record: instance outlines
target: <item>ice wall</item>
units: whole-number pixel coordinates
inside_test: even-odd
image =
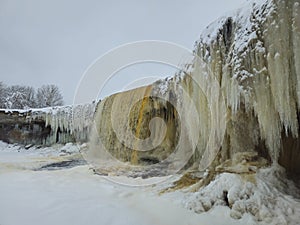
[[[195,60],[172,79],[157,82],[147,88],[137,89],[108,97],[98,105],[96,115],[97,131],[106,145],[106,149],[118,155],[120,159],[127,161],[142,162],[147,154],[156,162],[162,159],[163,151],[167,154],[175,150],[173,146],[178,145],[180,149],[184,149],[183,154],[193,151],[190,163],[201,170],[207,166],[218,164],[240,152],[258,152],[260,156],[265,158],[274,163],[279,162],[286,167],[294,171],[300,172],[299,134],[300,80],[300,7],[299,0],[262,0],[254,1],[233,13],[227,15],[208,26],[195,45]],[[121,137],[117,135],[111,121],[120,121],[119,126],[124,128],[123,136],[133,133],[136,138],[145,138],[152,135],[156,140],[160,136],[155,129],[149,132],[149,121],[156,116],[163,118],[170,113],[174,116],[165,120],[167,132],[171,138],[164,139],[161,146],[150,153],[135,151],[138,147],[132,144],[125,148],[126,140],[119,141]],[[132,112],[130,107],[136,94],[147,98],[137,102]],[[191,112],[191,105],[196,106],[198,117],[196,121]],[[114,102],[119,104],[119,111],[112,116]],[[159,95],[165,101],[148,98],[149,94],[153,96]],[[174,110],[172,104],[179,114],[173,114]],[[127,120],[135,122],[128,126]],[[183,128],[183,133],[177,132]],[[166,104],[171,101],[171,105]]]

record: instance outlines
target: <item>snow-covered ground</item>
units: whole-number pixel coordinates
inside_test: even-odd
[[[69,168],[61,168],[56,170],[38,169],[48,164],[70,159],[71,155],[76,155],[75,146],[71,145],[37,149],[35,148],[26,149],[0,142],[0,225],[44,225],[48,224],[63,225],[82,225],[86,224],[93,225],[163,225],[224,224],[239,224],[239,221],[229,218],[229,211],[224,207],[220,207],[209,213],[203,214],[197,214],[184,208],[179,201],[174,201],[181,196],[174,194],[170,196],[160,196],[149,188],[135,188],[118,185],[109,181],[103,177],[94,174],[88,165],[81,165]]]
[[[26,149],[17,145],[10,145],[0,142],[0,225],[54,225],[81,225],[85,224],[94,225],[166,225],[231,224],[297,224],[300,219],[300,203],[295,199],[287,194],[282,194],[279,189],[284,186],[284,180],[277,183],[277,187],[271,184],[274,179],[272,170],[265,170],[258,174],[257,187],[240,179],[237,175],[224,173],[220,175],[206,187],[195,193],[180,191],[171,192],[163,195],[157,194],[161,188],[157,186],[139,187],[134,187],[119,185],[110,181],[106,178],[95,174],[88,165],[83,163],[78,147],[72,144],[68,144],[64,146],[59,145],[45,148],[37,148],[33,147]],[[228,192],[228,199],[230,207],[224,205],[223,196],[224,187]],[[253,216],[257,212],[257,217]]]

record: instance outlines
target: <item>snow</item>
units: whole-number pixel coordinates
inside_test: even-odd
[[[255,177],[254,181],[251,180],[236,174],[224,173],[217,176],[215,180],[208,185],[197,192],[192,194],[187,198],[185,200],[186,207],[198,213],[207,211],[217,206],[229,204],[231,217],[244,220],[246,217],[256,224],[297,224],[300,220],[300,201],[291,196],[299,196],[300,193],[293,183],[285,178],[284,170],[277,165],[270,168],[260,170]],[[224,201],[224,192],[229,202]]]
[[[259,25],[263,23],[269,15],[275,10],[272,1],[266,0],[255,0],[245,3],[240,9],[230,12],[229,12],[208,26],[202,33],[198,44],[200,43],[205,46],[209,46],[213,45],[218,38],[223,27],[230,17],[235,27],[233,48],[232,50],[233,56],[232,56],[235,67],[234,71],[240,71],[238,67],[242,65],[240,56],[246,56],[246,53],[249,51],[251,43],[255,43],[254,50],[261,53],[265,53],[266,51],[258,37],[261,31]],[[209,59],[210,57],[209,51],[205,51],[206,56],[205,59]],[[240,74],[234,74],[233,77],[238,77]],[[250,77],[256,74],[249,73]],[[264,10],[262,10],[264,5],[266,6]]]
[[[52,148],[31,149],[27,150],[16,145],[10,145],[0,142],[0,225],[14,225],[18,224],[27,225],[54,225],[66,225],[70,224],[75,225],[89,224],[118,225],[154,225],[177,225],[187,224],[191,225],[202,224],[239,224],[238,222],[229,217],[229,211],[225,208],[218,208],[206,214],[196,214],[186,209],[179,204],[175,204],[173,199],[181,196],[175,193],[172,197],[159,196],[149,188],[134,188],[126,186],[121,186],[93,173],[87,165],[79,166],[67,169],[53,170],[32,170],[43,164],[52,162],[54,156],[60,157],[61,150],[75,147],[70,144],[63,146],[55,146]]]

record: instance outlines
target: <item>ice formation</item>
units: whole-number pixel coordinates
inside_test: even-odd
[[[160,151],[172,152],[174,144],[181,144],[178,129],[171,126],[179,121],[184,128],[185,142],[179,149],[185,149],[185,154],[190,150],[195,150],[193,157],[194,166],[201,170],[230,158],[237,152],[254,151],[267,158],[275,164],[279,161],[285,166],[292,165],[294,172],[300,171],[298,164],[300,159],[298,137],[299,123],[297,115],[300,105],[299,45],[300,27],[300,5],[298,0],[287,1],[279,0],[260,0],[252,3],[234,13],[229,14],[207,27],[196,44],[194,61],[189,64],[176,77],[156,82],[147,88],[147,92],[142,88],[111,96],[103,100],[98,106],[96,115],[100,124],[98,130],[106,144],[106,148],[120,155],[123,161],[130,161],[133,155],[129,153],[134,147],[129,144],[126,149],[126,139],[134,130],[136,125],[143,124],[142,132],[135,133],[136,138],[146,138],[149,130],[148,126],[145,122],[156,116],[163,118],[164,114],[154,113],[165,110],[170,112],[174,111],[166,103],[171,102],[180,115],[173,118],[168,117],[166,122],[170,133],[175,133],[175,138],[169,144],[165,143]],[[121,112],[128,112],[136,95],[147,97],[150,89],[151,96],[158,96],[166,101],[143,100],[140,107],[130,114]],[[113,121],[118,121],[117,127],[124,128],[121,136],[125,136],[121,141],[119,136],[114,132]],[[121,107],[116,115],[110,117],[114,103]],[[153,151],[150,158],[162,160],[158,156],[161,152]],[[127,126],[128,120],[135,121],[131,127]],[[192,112],[192,106],[196,107],[197,112]],[[286,158],[282,157],[286,154],[290,155]],[[197,119],[192,116],[197,113]],[[202,126],[197,126],[197,120]],[[120,153],[125,149],[127,153]]]
[[[45,126],[51,126],[51,135],[47,138],[46,143],[54,143],[58,142],[65,143],[72,141],[82,142],[86,142],[88,140],[90,128],[92,123],[95,109],[95,103],[80,105],[59,107],[51,108],[45,110],[42,114],[38,112],[38,116],[43,118],[45,121]]]
[[[20,129],[21,135],[25,137],[26,134],[29,133],[26,137],[36,144],[51,145],[57,143],[80,142],[86,142],[88,139],[90,130],[93,120],[96,102],[88,104],[71,106],[52,107],[40,109],[16,110],[12,109],[6,110],[1,110],[1,112],[5,118],[10,118],[14,115],[19,118],[14,120],[16,124],[14,129]],[[27,144],[21,139],[19,140],[15,139],[14,140],[20,143]],[[32,141],[35,139],[42,139],[39,141]],[[34,137],[36,133],[40,137]],[[35,124],[32,126],[28,126],[28,124]]]
[[[208,63],[210,68],[218,80],[226,103],[227,109],[231,114],[231,118],[233,122],[241,110],[250,122],[247,126],[259,127],[248,134],[251,141],[248,146],[242,146],[234,151],[241,151],[246,147],[257,146],[259,141],[264,140],[273,162],[277,163],[282,147],[282,129],[286,136],[298,137],[299,123],[297,115],[300,106],[299,95],[299,67],[300,63],[299,59],[300,27],[299,1],[267,0],[263,1],[254,1],[251,5],[238,10],[236,14],[228,15],[209,26],[196,44],[196,53]],[[242,137],[231,132],[229,126],[227,126],[230,141],[243,143]]]

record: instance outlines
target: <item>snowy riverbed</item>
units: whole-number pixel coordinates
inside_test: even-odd
[[[0,225],[44,225],[48,224],[63,225],[81,225],[85,224],[110,225],[160,225],[224,224],[239,224],[239,221],[229,218],[229,211],[224,207],[219,207],[209,213],[197,214],[184,208],[180,203],[180,193],[164,196],[160,196],[149,188],[137,188],[122,186],[111,182],[103,177],[94,174],[87,164],[65,169],[49,170],[37,170],[44,165],[59,161],[60,157],[68,157],[67,151],[74,152],[74,146],[55,146],[51,148],[31,148],[27,150],[18,146],[8,145],[0,141]]]

